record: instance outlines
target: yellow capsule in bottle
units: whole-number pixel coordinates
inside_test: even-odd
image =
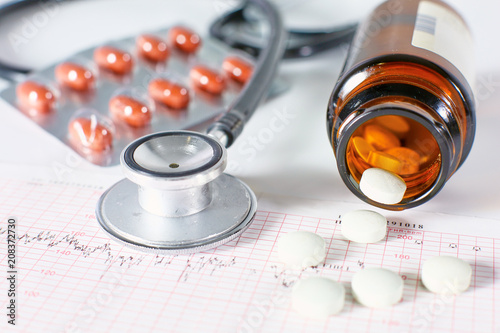
[[[379,126],[375,124],[370,124],[365,127],[364,133],[364,137],[366,141],[370,144],[377,150],[386,150],[391,148],[398,147],[401,145],[399,138],[394,134],[390,131],[383,127]]]
[[[375,122],[380,125],[387,129],[397,136],[401,140],[405,135],[409,133],[410,129],[410,125],[408,121],[404,117],[400,116],[392,115],[388,115],[375,118]]]
[[[400,174],[402,169],[403,163],[397,158],[387,153],[379,151],[371,151],[368,158],[368,163],[374,167],[382,169],[389,171],[393,173]]]
[[[368,159],[370,152],[375,151],[374,147],[369,143],[362,137],[361,136],[357,136],[352,139],[352,144],[356,152],[361,158],[367,162],[368,162]]]
[[[405,147],[398,147],[387,150],[386,153],[393,156],[399,160],[402,164],[401,170],[398,173],[402,175],[407,175],[417,173],[419,170],[420,160],[421,158],[419,154],[413,150]]]

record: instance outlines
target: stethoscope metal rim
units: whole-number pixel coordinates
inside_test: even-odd
[[[183,217],[164,217],[151,214],[145,211],[139,204],[138,198],[137,185],[127,179],[120,181],[107,190],[98,201],[96,209],[96,217],[103,230],[112,238],[123,245],[137,250],[160,254],[186,254],[204,251],[217,247],[230,241],[242,234],[251,225],[257,210],[257,200],[255,195],[246,184],[234,177],[227,174],[223,174],[213,181],[215,187],[220,189],[208,207],[198,213]],[[191,239],[180,239],[176,236],[184,232],[192,235]],[[238,204],[246,201],[246,205]],[[177,231],[172,233],[173,228]]]

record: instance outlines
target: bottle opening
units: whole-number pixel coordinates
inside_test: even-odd
[[[439,146],[435,138],[430,131],[417,121],[400,115],[384,115],[368,120],[355,130],[351,136],[347,145],[346,158],[348,170],[355,181],[359,183],[364,170],[371,168],[381,168],[399,175],[405,180],[407,187],[402,203],[414,200],[429,190],[439,176],[442,160]]]

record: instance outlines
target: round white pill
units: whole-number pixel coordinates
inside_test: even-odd
[[[360,243],[375,243],[385,238],[387,229],[387,221],[385,217],[377,212],[366,210],[355,210],[342,215],[341,224],[341,231],[343,236],[349,240]]]
[[[360,182],[360,189],[367,197],[377,202],[384,204],[398,204],[403,198],[407,188],[405,181],[399,176],[386,170],[378,168],[370,168],[363,172]]]
[[[466,290],[470,286],[472,274],[471,266],[466,262],[458,258],[450,256],[437,256],[425,261],[422,268],[421,279],[425,287],[432,292],[443,294],[458,294]]]
[[[297,282],[292,291],[292,308],[305,317],[315,319],[325,319],[329,316],[339,313],[344,306],[345,298],[345,290],[342,284],[327,278],[319,277],[311,277]]]
[[[320,236],[314,233],[305,231],[298,231],[294,232],[290,232],[279,238],[277,245],[277,249],[279,258],[288,268],[295,269],[301,269],[312,266],[316,266],[324,261],[326,254],[326,245],[324,239]]]
[[[387,307],[395,304],[402,300],[404,283],[401,277],[394,272],[383,268],[367,268],[355,274],[351,282],[353,297],[360,303],[368,307],[377,308]]]

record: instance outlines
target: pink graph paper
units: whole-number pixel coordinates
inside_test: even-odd
[[[95,203],[104,189],[99,186],[38,180],[0,179],[1,250],[0,254],[2,270],[6,271],[6,219],[10,216],[17,216],[18,250],[18,330],[24,332],[336,332],[500,332],[500,289],[498,281],[500,260],[499,221],[413,212],[388,215],[390,229],[386,240],[375,244],[364,245],[348,242],[341,236],[339,215],[354,208],[368,208],[349,204],[298,201],[297,205],[286,205],[262,195],[259,201],[259,210],[252,226],[242,237],[212,251],[193,255],[161,256],[136,252],[111,241],[99,227],[94,216]],[[345,309],[339,314],[325,321],[305,320],[290,308],[290,291],[297,279],[316,275],[325,276],[344,283],[347,292]],[[349,282],[354,274],[365,267],[381,267],[397,271],[405,280],[404,300],[394,307],[375,310],[363,307],[352,299]],[[474,270],[471,289],[452,299],[427,292],[419,281],[419,270],[424,260],[439,253],[457,256],[469,262]],[[324,265],[299,272],[285,270],[277,260],[275,243],[279,236],[294,230],[310,230],[324,237],[328,245],[328,254]],[[0,279],[0,292],[6,295],[0,298],[1,309],[6,309],[7,280]],[[13,330],[3,315],[0,327],[1,332]]]

